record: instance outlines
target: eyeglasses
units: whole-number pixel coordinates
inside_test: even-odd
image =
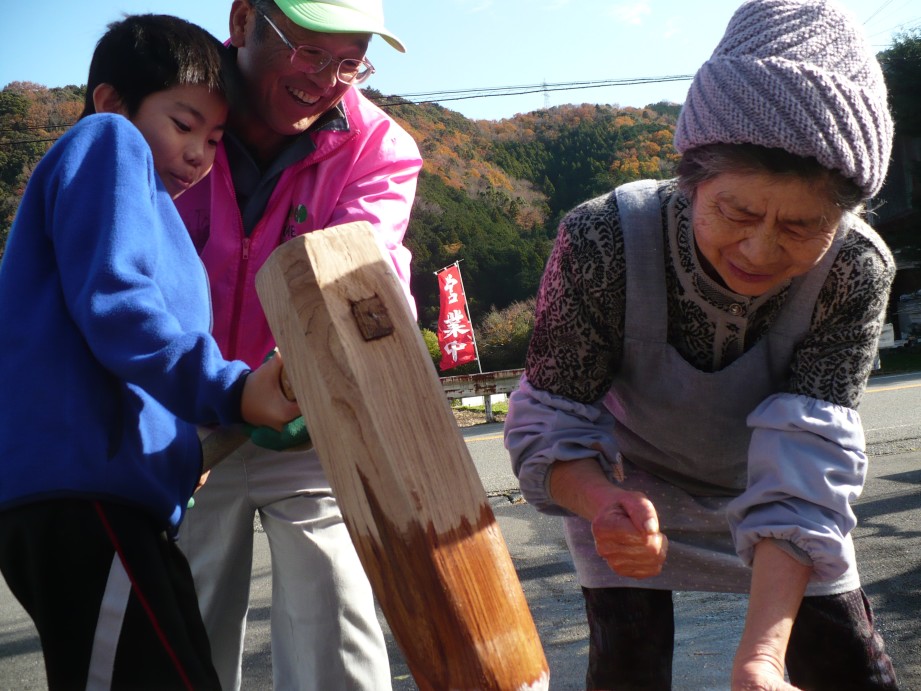
[[[320,72],[332,63],[336,63],[336,76],[339,81],[349,85],[362,83],[375,72],[373,65],[366,59],[341,59],[335,58],[327,51],[318,47],[307,45],[296,46],[287,38],[273,21],[263,11],[258,12],[275,31],[283,42],[291,51],[290,59],[291,64],[309,74],[315,74]]]

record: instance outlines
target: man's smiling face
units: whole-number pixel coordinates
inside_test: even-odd
[[[363,59],[370,42],[371,34],[341,33],[319,33],[297,26],[280,11],[271,11],[270,19],[293,46],[307,45],[326,51],[334,58],[325,68],[314,74],[308,74],[291,61],[292,51],[255,7],[244,0],[238,3],[231,17],[231,41],[238,50],[238,64],[246,86],[248,105],[267,128],[282,136],[296,135],[308,129],[321,115],[337,105],[351,86],[338,80],[336,74],[339,59]]]

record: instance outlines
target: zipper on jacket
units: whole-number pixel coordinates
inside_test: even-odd
[[[250,252],[251,238],[245,235],[242,240],[241,255],[241,266],[238,272],[238,279],[235,291],[235,296],[230,325],[232,330],[231,337],[231,353],[233,357],[237,358],[241,357],[239,351],[239,335],[243,330],[240,325],[242,312],[242,305],[246,288],[246,278],[248,274],[248,264]],[[242,228],[242,218],[240,227]]]
[[[223,171],[224,184],[229,187],[230,194],[235,203],[238,226],[244,234],[241,249],[241,264],[235,289],[233,309],[231,315],[230,353],[228,355],[235,358],[240,358],[239,347],[239,335],[244,330],[241,326],[241,321],[251,243],[252,238],[258,233],[268,214],[275,192],[270,196],[265,210],[249,236],[245,235],[244,225],[228,164]],[[343,140],[329,146],[326,150],[321,152],[315,151],[313,155],[309,155],[285,169],[275,188],[287,183],[286,178],[295,175],[305,168],[315,165],[333,156],[338,150],[360,134],[359,129],[350,129]]]

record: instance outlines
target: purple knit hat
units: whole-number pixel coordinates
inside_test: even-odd
[[[730,20],[722,40],[694,77],[676,126],[675,145],[679,152],[711,143],[750,144],[782,149],[797,155],[811,158],[853,180],[869,199],[882,188],[891,153],[893,130],[882,71],[867,41],[851,14],[830,0],[750,0],[741,5]]]

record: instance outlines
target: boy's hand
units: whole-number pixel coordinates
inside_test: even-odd
[[[208,478],[210,473],[210,469],[204,471],[200,476],[195,488],[193,494],[203,487]]]
[[[300,416],[300,411],[297,403],[288,399],[282,389],[281,378],[283,363],[280,354],[268,357],[261,366],[248,375],[244,384],[241,405],[242,416],[246,422],[255,427],[267,427],[279,432],[291,421]]]

